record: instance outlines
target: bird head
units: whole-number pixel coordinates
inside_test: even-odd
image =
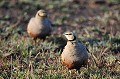
[[[72,32],[68,31],[63,34],[67,39],[69,41],[75,41],[76,39],[76,35]]]
[[[47,11],[46,11],[42,9],[40,10],[36,13],[36,17],[47,17],[48,15]]]

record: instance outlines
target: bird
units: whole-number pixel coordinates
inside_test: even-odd
[[[77,37],[74,32],[68,31],[63,34],[67,39],[67,43],[62,52],[61,57],[61,63],[69,69],[72,70],[70,69],[74,69],[78,70],[82,67],[86,65],[87,65],[88,59],[88,52],[86,46],[85,46],[81,43],[79,41]]]
[[[51,34],[52,28],[52,24],[50,20],[48,18],[48,14],[46,10],[42,9],[39,10],[39,12],[38,10],[35,16],[36,17],[32,17],[29,22],[27,26],[27,31],[30,36],[35,40],[38,38],[41,39],[45,40],[46,36],[49,36]]]

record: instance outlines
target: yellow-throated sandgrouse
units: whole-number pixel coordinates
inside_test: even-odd
[[[47,35],[48,37],[51,33],[52,28],[51,23],[48,18],[48,15],[46,11],[41,9],[42,10],[40,10],[37,12],[35,17],[31,18],[28,24],[27,29],[28,34],[34,39],[38,38],[43,39],[45,39]]]
[[[79,43],[79,41],[77,39],[76,35],[72,32],[69,31],[65,33],[64,34],[67,39],[68,40],[66,45],[61,55],[61,60],[63,65],[70,69],[74,69],[78,70],[83,66],[87,64],[88,58],[88,52],[86,48],[83,44]]]

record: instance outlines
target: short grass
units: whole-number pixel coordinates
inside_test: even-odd
[[[107,1],[107,3],[102,5],[102,8],[98,3],[97,5],[93,4],[99,9],[97,9],[92,6],[88,6],[88,4],[80,3],[78,4],[77,0],[76,1],[72,0],[68,1],[67,0],[55,1],[40,0],[39,4],[39,0],[35,0],[34,4],[32,0],[18,0],[17,5],[13,5],[14,1],[13,2],[5,1],[1,1],[0,6],[1,10],[0,12],[1,14],[0,19],[1,17],[0,28],[0,79],[119,79],[120,77],[120,28],[119,30],[120,18],[119,12],[120,6],[116,4],[120,2],[119,1],[114,4],[114,0]],[[58,50],[60,46],[64,46],[65,42],[64,38],[61,34],[67,30],[68,29],[69,29],[76,32],[80,41],[85,45],[86,45],[89,50],[89,62],[86,68],[81,68],[79,73],[75,70],[69,70],[61,64],[60,56],[61,54],[61,50]],[[54,25],[53,30],[54,28],[52,35],[48,37],[45,41],[37,40],[37,44],[36,42],[35,44],[31,37],[29,37],[26,31],[26,27],[30,17],[31,17],[35,14],[34,10],[36,11],[43,7],[49,11],[50,13],[50,18],[52,21]],[[111,2],[112,4],[113,2],[112,7],[111,6]]]

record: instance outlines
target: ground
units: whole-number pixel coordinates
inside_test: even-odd
[[[31,79],[90,79],[119,79],[120,77],[120,21],[120,0],[64,0],[10,0],[12,1],[6,0],[1,0],[0,3],[0,79],[7,79],[11,78],[12,79],[16,78],[17,79],[26,79],[24,78]],[[66,43],[66,39],[64,38],[62,34],[68,30],[75,31],[77,35],[79,40],[88,48],[89,52],[89,62],[86,68],[81,68],[79,74],[77,71],[73,70],[69,70],[61,64],[61,62],[60,58],[61,52]],[[39,39],[36,44],[34,44],[34,40],[27,34],[26,29],[28,23],[31,17],[35,17],[34,16],[39,9],[45,9],[47,10],[49,14],[49,18],[51,21],[53,25],[53,31],[51,35],[43,42],[42,43]]]

